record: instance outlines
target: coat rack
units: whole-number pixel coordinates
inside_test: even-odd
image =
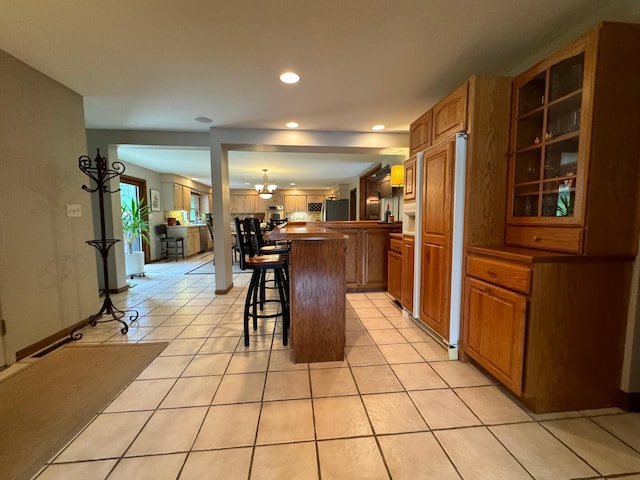
[[[104,289],[104,301],[100,311],[89,317],[87,322],[74,328],[70,335],[70,340],[79,340],[84,335],[77,331],[88,325],[95,326],[99,323],[116,321],[122,324],[121,333],[127,334],[129,326],[122,318],[129,312],[133,312],[129,317],[130,324],[138,320],[139,313],[135,310],[121,310],[115,307],[110,298],[110,294],[108,270],[108,258],[110,250],[121,239],[112,239],[106,238],[104,198],[104,193],[116,193],[121,189],[111,190],[107,189],[109,181],[121,175],[126,167],[120,162],[113,162],[109,168],[105,157],[101,157],[98,148],[96,156],[93,160],[88,156],[84,155],[79,157],[79,167],[81,171],[92,179],[96,185],[94,189],[83,185],[82,189],[90,193],[98,192],[101,234],[101,239],[87,240],[86,243],[96,248],[100,253],[103,265]],[[107,313],[112,318],[98,320]]]

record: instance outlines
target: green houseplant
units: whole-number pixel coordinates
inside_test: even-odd
[[[139,202],[133,197],[130,203],[122,203],[121,208],[122,215],[123,237],[125,243],[128,247],[128,253],[133,254],[133,244],[136,238],[139,237],[148,244],[150,231],[149,224],[147,220],[149,211],[149,206],[144,204],[144,196]]]
[[[144,198],[141,198],[139,202],[133,197],[129,203],[124,201],[121,205],[123,235],[123,239],[127,247],[125,254],[125,268],[126,276],[133,278],[136,274],[144,276],[144,251],[133,251],[133,244],[139,236],[143,242],[150,243],[149,234],[150,230],[148,220],[149,206],[144,204]]]

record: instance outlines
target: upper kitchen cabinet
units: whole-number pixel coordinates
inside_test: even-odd
[[[244,201],[245,205],[245,212],[253,212],[257,211],[256,208],[256,199],[259,198],[257,195],[246,195]]]
[[[432,112],[430,109],[413,122],[410,126],[410,155],[414,155],[418,152],[423,150],[427,147],[431,145],[432,135]]]
[[[285,195],[285,213],[302,212],[307,212],[307,195],[297,195]]]
[[[242,213],[246,212],[246,195],[230,195],[230,207],[231,213]]]
[[[453,134],[466,130],[467,126],[467,108],[468,82],[465,82],[435,105],[434,107],[423,114],[410,125],[410,155],[414,155],[419,152],[424,150],[430,146],[445,140]]]
[[[583,254],[635,254],[637,239],[636,199],[640,143],[631,139],[632,132],[640,132],[640,98],[638,91],[640,80],[640,25],[604,23],[582,38],[521,74],[514,80],[510,148],[506,243],[512,245]]]
[[[232,193],[230,196],[230,210],[232,214],[255,213],[265,213],[267,204],[265,200],[261,198],[256,194],[240,194]]]
[[[466,130],[467,124],[467,106],[468,84],[466,81],[459,87],[444,98],[432,108],[432,143],[435,144],[444,140],[456,133]]]
[[[162,192],[161,201],[163,210],[190,210],[191,192],[191,188],[175,183],[162,182],[161,186]]]
[[[416,184],[416,158],[417,157],[413,156],[404,162],[404,195],[403,202],[406,203],[415,202],[416,196],[415,192]]]

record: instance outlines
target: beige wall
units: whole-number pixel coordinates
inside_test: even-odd
[[[8,331],[3,340],[8,363],[14,363],[16,352],[86,318],[99,309],[95,250],[84,242],[94,237],[91,210],[91,195],[81,189],[90,180],[78,169],[78,156],[87,154],[82,97],[0,50],[0,156],[2,185],[0,199],[5,216],[0,227],[0,303]],[[67,218],[66,204],[80,204],[83,215],[79,218]]]

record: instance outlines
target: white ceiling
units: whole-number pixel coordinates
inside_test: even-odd
[[[575,36],[601,19],[640,22],[640,2],[633,0],[342,0],[107,0],[53,2],[49,0],[1,1],[0,48],[84,96],[86,128],[98,129],[128,129],[204,131],[212,127],[281,129],[290,119],[299,122],[301,130],[368,131],[373,124],[384,123],[391,132],[405,132],[412,121],[472,74],[504,75],[516,73],[534,60],[534,55],[562,36]],[[344,158],[339,168],[305,159],[306,167],[318,176],[341,178],[354,164]],[[231,182],[258,181],[262,169],[278,162],[264,157],[254,158],[251,179],[245,171]],[[303,77],[298,85],[284,85],[277,79],[280,73],[291,68]],[[190,149],[187,156],[173,159],[176,174],[197,155]],[[195,116],[211,117],[211,124],[196,123]],[[154,154],[156,169],[165,157],[156,150]],[[236,159],[241,163],[252,162],[242,155]]]

